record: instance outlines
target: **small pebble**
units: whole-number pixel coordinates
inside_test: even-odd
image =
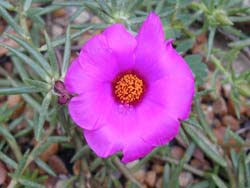
[[[146,173],[146,177],[145,181],[147,185],[151,187],[155,187],[156,179],[156,172],[154,171],[149,171]]]
[[[171,149],[171,156],[175,159],[179,160],[183,157],[184,153],[184,151],[181,147],[177,146],[173,146]]]
[[[191,184],[193,180],[193,175],[189,172],[184,172],[186,171],[182,172],[181,171],[179,178],[179,183],[181,187],[185,188],[190,184]]]
[[[0,185],[4,184],[5,181],[7,177],[7,171],[3,163],[0,161]]]
[[[225,100],[221,97],[219,98],[214,102],[213,106],[213,110],[215,114],[219,115],[223,115],[227,114],[227,106]]]
[[[222,122],[224,126],[232,128],[230,129],[234,131],[235,131],[239,129],[240,127],[239,128],[239,123],[237,119],[232,116],[228,115],[227,115],[223,117]]]
[[[144,183],[146,171],[142,169],[139,170],[134,173],[133,174],[133,175],[136,179],[142,183],[143,181]]]
[[[48,160],[48,165],[53,169],[56,174],[68,174],[68,171],[64,163],[61,158],[60,158],[56,155],[51,156]]]

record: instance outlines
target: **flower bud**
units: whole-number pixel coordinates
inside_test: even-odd
[[[57,80],[56,82],[55,80],[54,90],[58,95],[58,104],[63,105],[68,103],[72,96],[70,95],[72,94],[69,94],[65,87],[64,82],[63,82],[59,80]]]

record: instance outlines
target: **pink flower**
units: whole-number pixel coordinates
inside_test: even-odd
[[[74,122],[83,129],[84,136],[88,144],[95,152],[99,157],[107,157],[117,152],[122,151],[123,155],[122,162],[128,162],[139,158],[149,153],[153,148],[167,143],[173,139],[178,132],[180,121],[188,118],[194,93],[194,78],[190,69],[185,61],[176,51],[172,46],[172,39],[164,41],[164,31],[159,17],[152,12],[143,23],[137,36],[135,37],[128,32],[122,24],[116,24],[112,25],[99,34],[91,38],[82,48],[79,57],[74,60],[69,68],[65,78],[66,89],[71,93],[78,94],[69,101],[68,110]]]

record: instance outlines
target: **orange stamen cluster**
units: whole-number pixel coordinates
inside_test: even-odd
[[[122,76],[115,84],[114,93],[121,103],[130,104],[136,102],[141,98],[143,93],[144,87],[143,81],[134,74],[130,73]]]

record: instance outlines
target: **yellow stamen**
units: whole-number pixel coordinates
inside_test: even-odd
[[[144,87],[144,85],[143,80],[142,80],[137,76],[134,74],[130,73],[122,76],[115,84],[114,93],[121,103],[130,104],[138,101],[141,97],[143,93]]]

